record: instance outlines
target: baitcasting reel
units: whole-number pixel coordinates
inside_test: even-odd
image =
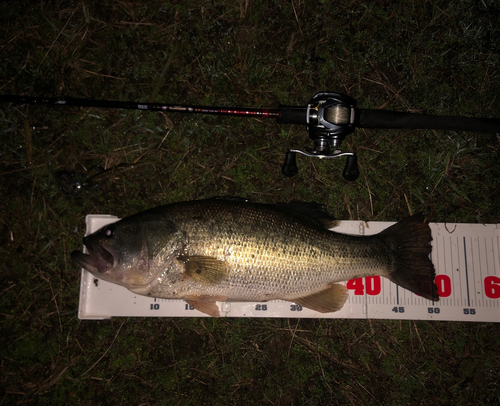
[[[304,148],[305,151],[292,149],[287,151],[282,169],[284,175],[290,177],[296,175],[298,171],[296,160],[297,153],[310,157],[321,158],[338,158],[343,156],[347,157],[346,165],[343,171],[343,177],[349,181],[355,181],[359,176],[356,154],[351,152],[342,152],[339,147],[346,136],[355,131],[356,102],[353,98],[339,93],[321,92],[315,95],[308,104],[304,118],[304,109],[281,107],[278,123],[303,123],[305,118],[306,127],[309,132],[309,136],[313,141],[313,148]]]

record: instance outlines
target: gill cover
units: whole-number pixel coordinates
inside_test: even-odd
[[[183,234],[178,230],[173,222],[158,214],[144,212],[123,219],[115,223],[106,226],[84,238],[84,243],[89,251],[89,255],[81,253],[71,254],[74,260],[99,278],[131,288],[147,285],[155,278],[162,264],[172,259],[183,246]]]

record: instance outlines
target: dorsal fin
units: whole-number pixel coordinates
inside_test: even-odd
[[[323,205],[315,202],[309,202],[293,201],[289,203],[278,203],[277,205],[278,207],[292,211],[315,221],[319,225],[327,229],[329,229],[338,226],[338,221],[326,211]]]

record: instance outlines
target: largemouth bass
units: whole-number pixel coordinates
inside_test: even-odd
[[[342,308],[348,296],[346,286],[336,283],[355,278],[379,275],[427,299],[438,301],[434,267],[429,257],[432,239],[430,229],[422,213],[414,215],[373,236],[355,236],[340,234],[329,230],[333,219],[315,203],[269,204],[257,204],[237,199],[213,198],[205,200],[174,203],[141,212],[104,227],[83,239],[88,252],[74,251],[71,255],[74,261],[96,277],[125,287],[136,294],[169,299],[183,299],[196,309],[215,317],[220,316],[216,301],[244,301],[259,302],[277,299],[286,300],[323,313],[336,311]]]

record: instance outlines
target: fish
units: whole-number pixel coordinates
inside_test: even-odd
[[[219,317],[221,312],[216,302],[263,302],[271,300],[289,301],[321,313],[335,312],[343,307],[348,297],[347,287],[340,282],[368,276],[382,276],[424,298],[439,301],[435,280],[435,269],[430,258],[432,235],[424,214],[417,213],[387,228],[378,234],[369,236],[353,236],[332,231],[336,221],[318,203],[300,202],[272,204],[254,203],[242,198],[215,198],[172,203],[143,211],[109,224],[82,239],[88,253],[76,250],[71,253],[73,261],[99,279],[123,286],[136,294],[158,298],[185,300],[189,305],[210,316]]]

